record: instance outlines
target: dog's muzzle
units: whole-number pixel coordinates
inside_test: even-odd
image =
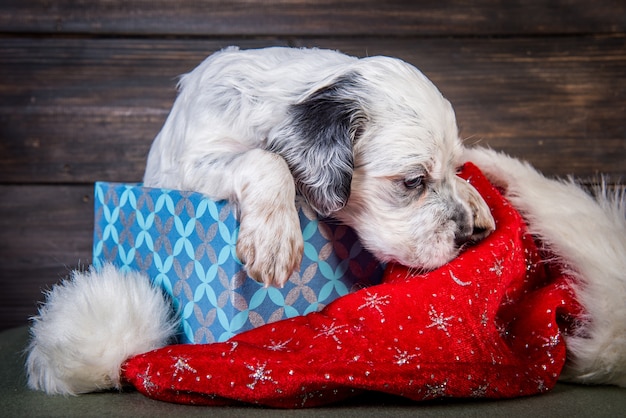
[[[455,214],[453,219],[458,226],[455,236],[455,242],[458,248],[469,242],[476,242],[481,240],[495,230],[495,221],[488,206],[482,197],[471,184],[457,176],[457,189],[463,201],[466,202],[469,208],[469,212],[464,208],[458,210]]]

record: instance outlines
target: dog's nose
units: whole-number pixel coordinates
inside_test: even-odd
[[[464,235],[466,236],[456,236],[455,239],[455,244],[456,248],[460,248],[468,242],[470,241],[469,239],[469,235]]]
[[[485,223],[477,222],[473,215],[463,208],[458,208],[452,218],[452,220],[456,223],[457,227],[455,234],[455,243],[458,248],[470,242],[478,242],[490,234],[494,230],[490,223]]]
[[[459,227],[456,236],[456,243],[460,246],[470,241],[477,242],[483,239],[496,229],[495,221],[487,204],[473,186],[469,183],[461,178],[457,177],[457,186],[465,202],[469,205],[470,213],[468,214],[470,218],[466,220],[468,227]]]
[[[452,220],[456,225],[455,238],[455,243],[457,247],[461,247],[472,239],[473,231],[472,223],[470,220],[470,215],[464,208],[460,207],[453,213]]]
[[[455,243],[458,249],[469,242],[476,242],[487,236],[490,232],[489,230],[484,228],[477,227],[472,229],[469,228],[459,229],[455,235]]]

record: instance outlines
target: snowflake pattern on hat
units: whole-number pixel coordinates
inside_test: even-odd
[[[123,378],[147,396],[170,402],[210,405],[240,402],[287,408],[309,407],[338,401],[362,391],[378,391],[402,396],[419,401],[444,397],[505,398],[537,394],[550,390],[557,380],[567,357],[563,334],[569,332],[581,310],[565,276],[541,254],[520,216],[472,164],[467,164],[462,173],[485,198],[496,220],[496,231],[477,245],[468,248],[452,262],[430,273],[416,274],[410,269],[396,264],[388,264],[382,284],[360,290],[335,300],[321,311],[272,323],[240,334],[223,343],[170,346],[129,359],[123,366]]]

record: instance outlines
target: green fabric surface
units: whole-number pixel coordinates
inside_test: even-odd
[[[28,329],[23,327],[0,332],[0,417],[153,417],[194,417],[198,416],[227,417],[331,417],[360,418],[368,416],[383,417],[492,417],[617,417],[626,416],[626,389],[609,386],[595,387],[567,384],[559,384],[552,392],[534,397],[495,401],[441,400],[424,403],[416,403],[380,394],[366,394],[336,405],[321,408],[298,410],[277,410],[243,406],[221,407],[199,407],[170,404],[151,400],[135,392],[112,392],[88,394],[75,397],[50,396],[27,389],[24,368],[24,352],[28,339]]]

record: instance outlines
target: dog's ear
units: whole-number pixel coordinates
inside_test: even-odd
[[[365,122],[364,114],[355,97],[357,87],[357,75],[350,74],[342,77],[332,83],[317,90],[299,102],[290,107],[289,124],[270,145],[270,150],[278,153],[287,161],[299,190],[313,208],[324,217],[344,207],[349,197],[354,164],[353,155],[353,144]]]

